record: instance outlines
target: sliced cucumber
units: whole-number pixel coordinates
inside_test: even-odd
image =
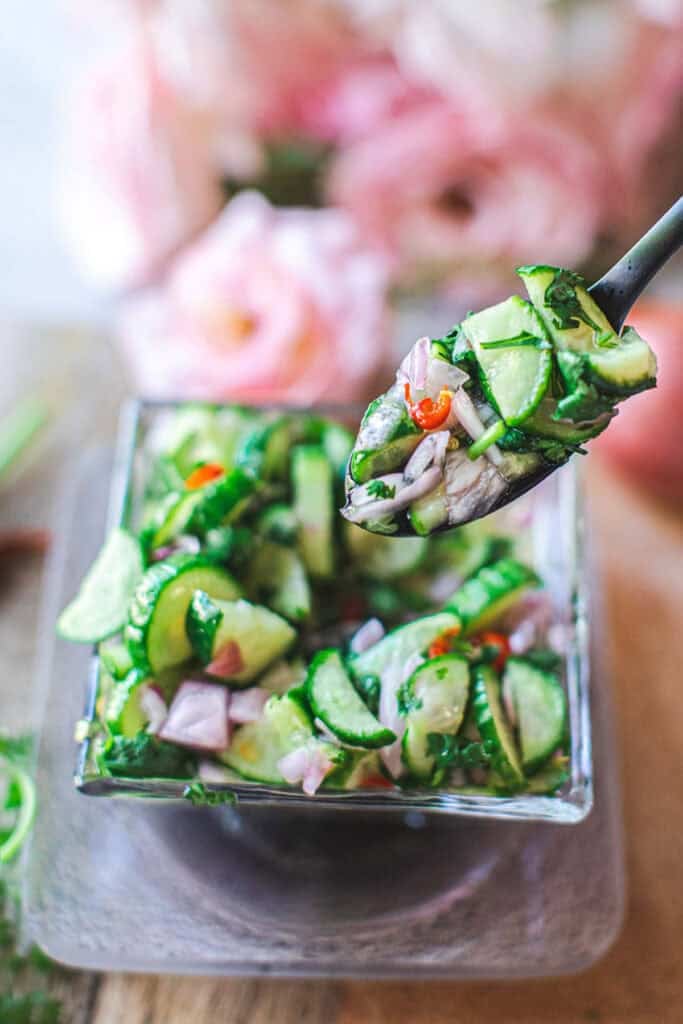
[[[543,320],[552,339],[559,348],[579,352],[591,350],[598,344],[608,342],[616,337],[613,327],[588,292],[582,278],[574,273],[560,268],[544,266],[528,266],[518,268],[517,272],[522,278],[531,301]]]
[[[247,436],[235,456],[236,466],[263,480],[286,480],[288,471],[290,450],[293,444],[301,438],[303,430],[300,418],[287,415],[283,415],[261,427]]]
[[[552,795],[567,782],[570,776],[569,765],[569,759],[564,756],[558,756],[546,764],[529,779],[526,786],[526,791],[536,795]]]
[[[313,736],[313,725],[309,717],[298,701],[287,695],[271,697],[266,705],[262,716],[258,721],[236,728],[229,748],[218,757],[242,777],[249,780],[283,786],[285,782],[278,769],[278,762],[286,755],[307,743]]]
[[[294,496],[293,505],[299,527],[298,544],[304,564],[313,577],[328,578],[334,574],[334,555],[333,526],[335,513],[333,494],[333,478],[331,465],[321,448],[309,444],[295,447],[292,454],[292,484]]]
[[[199,589],[193,596],[188,608],[186,621],[187,633],[193,649],[203,663],[208,664],[219,658],[222,652],[230,648],[230,656],[226,658],[225,668],[212,669],[211,674],[239,686],[247,685],[270,664],[286,652],[296,637],[296,632],[286,620],[269,609],[244,600],[226,601],[210,598]]]
[[[195,591],[203,590],[212,598],[234,600],[241,595],[241,589],[229,573],[205,557],[179,554],[153,566],[146,571],[136,590],[131,603],[125,633],[126,642],[134,664],[152,675],[188,659],[193,653],[185,628],[186,613]]]
[[[600,391],[622,397],[656,386],[657,364],[656,357],[648,345],[631,326],[627,326],[623,331],[617,346],[589,353],[586,358],[589,369],[589,375]]]
[[[291,506],[281,503],[272,504],[259,516],[257,529],[261,535],[268,540],[283,544],[293,544],[296,540],[298,524],[295,511]]]
[[[262,688],[276,694],[281,695],[295,687],[302,686],[305,682],[307,674],[307,666],[301,658],[295,658],[290,661],[283,660],[275,662],[259,677],[257,685]]]
[[[392,579],[413,571],[418,568],[425,558],[429,547],[427,539],[422,537],[393,538],[370,533],[350,523],[345,523],[344,536],[357,572],[361,575],[371,579],[382,580]]]
[[[448,520],[448,506],[445,491],[445,485],[442,483],[433,491],[411,504],[408,514],[412,527],[419,536],[426,537]]]
[[[79,643],[96,643],[113,635],[121,630],[126,622],[129,604],[144,571],[143,555],[140,543],[130,532],[122,528],[117,528],[111,532],[104,546],[82,583],[77,595],[62,613],[57,624],[58,634],[64,639]]]
[[[473,709],[478,729],[483,741],[488,742],[491,753],[491,769],[500,779],[504,786],[516,788],[524,782],[524,776],[513,733],[505,717],[501,702],[501,686],[496,674],[489,666],[480,666],[475,670],[473,690]]]
[[[100,643],[98,647],[98,655],[105,669],[114,680],[120,680],[125,678],[134,666],[127,647],[121,639],[112,639]]]
[[[245,508],[257,487],[256,481],[252,476],[240,469],[233,469],[225,476],[199,489],[200,499],[193,507],[186,528],[191,533],[202,535],[221,525],[233,523]]]
[[[184,491],[174,495],[162,507],[163,511],[160,524],[152,536],[149,546],[152,551],[168,543],[188,530],[190,520],[196,507],[203,497],[203,488],[191,491]]]
[[[107,699],[104,715],[104,722],[109,732],[113,735],[121,735],[131,738],[143,729],[147,723],[147,719],[140,706],[139,701],[142,687],[147,677],[144,673],[134,668],[124,679],[116,683],[112,688]]]
[[[369,748],[379,748],[395,742],[396,735],[381,723],[368,709],[354,687],[346,671],[338,649],[327,649],[317,653],[310,666],[306,684],[308,700],[315,715],[342,741],[353,746]]]
[[[406,404],[398,394],[386,393],[372,402],[364,415],[349,466],[350,477],[357,483],[361,484],[400,467],[406,462],[410,455],[424,435],[411,419]]]
[[[467,580],[448,602],[446,609],[454,613],[462,624],[464,635],[471,635],[498,619],[520,596],[527,588],[540,586],[540,582],[537,576],[531,569],[512,559],[506,558],[482,568]]]
[[[340,424],[332,423],[326,423],[322,433],[322,447],[332,467],[335,476],[343,479],[344,474],[353,445],[354,439],[352,433],[345,427]]]
[[[503,302],[468,317],[463,321],[462,328],[476,354],[484,379],[485,390],[508,425],[512,426],[520,424],[536,409],[548,387],[552,364],[552,349],[542,321],[530,303],[515,295]]]
[[[412,705],[406,719],[406,728],[402,742],[402,759],[410,775],[422,782],[428,782],[434,773],[435,761],[429,750],[428,735],[435,733],[455,735],[461,727],[467,703],[469,687],[469,667],[466,660],[456,655],[444,655],[428,661],[416,670],[404,686]]]
[[[374,675],[379,677],[389,662],[394,661],[403,665],[412,655],[425,651],[434,640],[446,631],[460,626],[460,620],[454,612],[448,610],[420,618],[392,630],[377,643],[360,654],[349,657],[349,666],[355,678]]]
[[[302,561],[296,551],[288,547],[271,542],[263,542],[257,549],[249,567],[248,578],[248,589],[250,594],[293,622],[300,622],[309,617],[311,610],[311,590]]]
[[[345,762],[328,775],[324,783],[325,788],[339,789],[348,791],[362,788],[370,779],[382,777],[381,761],[378,752],[374,750],[348,750]]]
[[[604,417],[596,422],[578,425],[568,420],[558,420],[554,418],[557,408],[557,400],[546,396],[535,412],[523,423],[523,432],[528,435],[555,440],[566,445],[578,445],[600,434],[605,428],[609,421],[609,417]]]
[[[519,737],[524,770],[531,773],[549,757],[565,740],[567,725],[567,705],[565,693],[557,677],[551,673],[542,670],[522,659],[512,658],[507,661],[503,682],[504,689],[509,690],[517,716]]]

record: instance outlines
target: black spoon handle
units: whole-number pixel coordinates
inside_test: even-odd
[[[681,197],[609,271],[588,290],[617,331],[620,331],[629,312],[638,297],[653,277],[683,244],[683,197]]]

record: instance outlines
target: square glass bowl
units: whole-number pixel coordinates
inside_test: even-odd
[[[527,795],[504,797],[467,794],[444,790],[407,789],[341,792],[319,791],[313,799],[292,788],[276,788],[244,780],[226,771],[226,781],[203,782],[218,802],[236,800],[240,807],[263,805],[276,809],[304,807],[328,810],[440,812],[449,815],[576,824],[588,815],[593,801],[589,691],[589,624],[582,508],[577,470],[574,463],[555,473],[514,505],[513,520],[523,524],[528,540],[527,559],[543,579],[552,602],[554,624],[561,630],[563,645],[563,675],[568,697],[571,740],[568,780],[555,796]],[[178,406],[173,403],[136,402],[124,408],[113,472],[108,519],[110,525],[137,525],[150,462],[150,437]],[[91,795],[136,797],[178,802],[185,798],[187,781],[112,777],[99,772],[92,741],[86,737],[80,748],[75,780],[80,792]],[[99,682],[99,663],[96,655],[91,661],[84,718],[89,724],[95,720]],[[349,410],[336,410],[338,417],[349,420]],[[504,511],[508,531],[511,511]]]

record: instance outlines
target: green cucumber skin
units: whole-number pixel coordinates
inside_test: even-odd
[[[126,529],[119,527],[110,532],[100,552],[81,583],[78,593],[61,614],[57,622],[57,634],[63,639],[77,643],[95,644],[115,636],[124,628],[131,599],[143,575],[144,569],[143,551],[138,539]]]
[[[121,735],[131,738],[144,728],[146,722],[136,702],[136,693],[148,677],[138,669],[132,669],[124,679],[116,682],[110,693],[104,717],[105,725],[111,735]]]
[[[145,671],[150,675],[154,674],[148,655],[149,632],[153,623],[155,609],[165,587],[185,573],[199,569],[210,570],[225,583],[227,588],[231,585],[236,598],[240,593],[240,589],[230,575],[210,559],[201,556],[178,554],[170,557],[166,561],[155,564],[146,571],[134,595],[130,606],[129,617],[124,633],[129,652],[135,666]]]
[[[510,658],[507,663],[503,682],[511,685],[513,701],[516,707],[523,767],[526,774],[532,775],[545,763],[552,753],[565,743],[568,735],[568,711],[565,693],[559,680],[553,673],[543,670],[521,658]],[[550,733],[545,743],[539,746],[536,737],[524,736],[530,724],[522,708],[525,699],[524,686],[528,686],[526,700],[533,696],[537,701],[545,689],[546,701],[555,706],[546,707],[547,715],[554,714],[556,719],[554,728]]]
[[[322,449],[312,445],[299,445],[292,451],[291,473],[294,496],[294,507],[298,522],[298,548],[305,567],[312,576],[322,579],[332,578],[335,569],[334,518],[334,484],[332,467]]]
[[[442,686],[443,695],[443,681],[437,677],[441,669],[458,673],[464,686],[460,696],[462,700],[459,717],[446,728],[421,728],[422,707],[408,712],[406,729],[402,741],[402,760],[410,775],[422,783],[429,783],[433,775],[435,764],[434,758],[423,750],[420,754],[423,766],[417,764],[413,751],[414,744],[419,740],[426,741],[427,733],[440,732],[444,734],[457,735],[462,726],[468,702],[470,682],[467,661],[460,656],[452,653],[431,658],[416,668],[404,686],[413,697],[422,677],[431,677],[431,686]],[[457,679],[457,674],[455,680],[451,678],[451,686]]]
[[[202,489],[201,499],[194,507],[187,523],[187,530],[200,536],[221,525],[230,514],[235,512],[240,504],[252,495],[257,486],[255,478],[237,467],[224,477]]]
[[[196,591],[187,610],[186,623],[186,630],[193,649],[202,664],[208,664],[213,658],[213,647],[216,633],[223,619],[223,613],[203,591]]]
[[[319,719],[343,742],[368,749],[377,749],[392,743],[397,739],[393,731],[382,725],[368,709],[347,675],[338,649],[331,648],[319,652],[315,655],[310,665],[305,686],[307,698],[315,716]],[[359,733],[345,728],[330,712],[324,702],[324,697],[318,683],[318,673],[322,666],[333,660],[338,661],[339,670],[346,678],[348,685],[348,701],[366,713],[368,722],[374,720],[372,733]]]
[[[403,465],[424,435],[411,419],[405,402],[397,396],[385,394],[371,402],[362,419],[357,439],[349,461],[349,474],[354,483],[363,484],[375,477],[391,471]]]
[[[499,777],[504,787],[514,790],[521,788],[524,783],[524,775],[520,765],[515,764],[506,753],[491,709],[488,688],[494,686],[499,695],[500,684],[495,673],[489,667],[479,666],[474,673],[472,696],[472,706],[478,730],[484,742],[488,741],[494,749],[491,759],[491,773]],[[514,746],[514,742],[509,725],[505,723],[510,735],[510,741]]]
[[[461,622],[464,635],[469,635],[493,621],[519,596],[523,589],[540,586],[539,577],[529,568],[513,559],[502,559],[497,562],[483,567],[468,579],[445,606],[445,610],[453,612]]]
[[[357,679],[370,675],[380,675],[387,663],[399,654],[402,660],[407,660],[410,655],[427,649],[435,639],[447,630],[461,625],[458,615],[446,608],[444,611],[420,618],[391,630],[376,644],[361,654],[352,655],[347,662],[352,675]]]

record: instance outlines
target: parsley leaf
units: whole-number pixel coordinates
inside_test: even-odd
[[[368,495],[373,498],[380,499],[390,499],[394,497],[396,492],[395,486],[386,484],[385,482],[379,479],[374,479],[368,484],[366,490]]]
[[[596,333],[602,333],[600,328],[589,316],[583,308],[576,293],[576,286],[586,286],[582,276],[568,270],[561,269],[556,271],[553,279],[546,289],[544,296],[544,304],[551,308],[554,314],[554,322],[556,327],[563,330],[576,329],[582,321]]]
[[[523,330],[521,333],[513,337],[500,339],[481,343],[482,349],[508,349],[524,347],[533,347],[542,350],[548,350],[552,349],[552,345],[545,338],[539,337]]]
[[[447,772],[455,767],[470,768],[487,766],[490,762],[492,753],[491,744],[487,741],[477,741],[469,742],[464,738],[452,735],[437,733],[428,733],[427,738],[427,748],[435,763],[431,784],[436,785],[440,784]]]

